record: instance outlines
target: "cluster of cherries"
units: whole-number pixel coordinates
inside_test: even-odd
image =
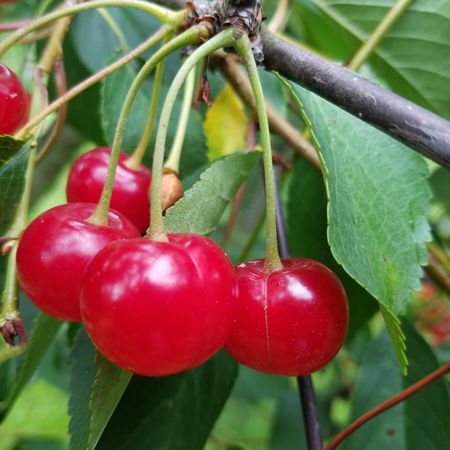
[[[80,157],[72,166],[67,185],[67,204],[48,210],[32,221],[21,237],[17,253],[18,278],[25,293],[38,308],[55,318],[68,321],[82,321],[94,343],[105,356],[118,366],[134,373],[150,376],[168,375],[196,367],[211,357],[223,346],[240,362],[262,372],[293,376],[309,374],[320,369],[333,359],[343,344],[348,324],[348,306],[344,289],[336,276],[328,268],[313,260],[301,258],[282,259],[283,269],[266,274],[263,260],[249,261],[234,268],[225,254],[214,242],[203,236],[190,233],[169,234],[167,242],[154,241],[142,236],[149,225],[149,192],[151,172],[142,165],[139,170],[131,170],[124,164],[129,156],[121,154],[115,180],[107,226],[100,226],[89,221],[100,198],[110,158],[110,149],[98,148]],[[1,95],[0,123],[10,107]],[[9,78],[21,83],[9,72]],[[6,83],[0,81],[1,90]],[[23,117],[14,124],[22,123]]]

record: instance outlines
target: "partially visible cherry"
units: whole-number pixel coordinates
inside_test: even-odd
[[[150,207],[148,193],[151,181],[151,171],[141,164],[139,172],[128,168],[123,164],[129,157],[126,153],[121,153],[119,158],[111,201],[111,208],[123,214],[133,222],[142,234],[148,229],[150,220]],[[100,198],[106,178],[111,152],[111,148],[97,148],[83,155],[77,159],[71,169],[68,180],[66,192],[68,202],[80,202],[97,203]]]
[[[139,231],[128,219],[119,213],[110,210],[108,217],[109,226],[100,226],[92,224],[86,221],[92,214],[97,205],[73,203],[53,208],[45,212],[32,221],[21,237],[17,254],[17,267],[19,281],[25,293],[38,308],[47,314],[57,319],[69,321],[81,321],[80,304],[80,293],[82,277],[89,262],[98,252],[113,241],[141,236]]]
[[[348,325],[348,305],[345,291],[336,275],[320,263],[306,258],[281,259],[284,269],[274,272],[269,275],[263,272],[264,260],[250,261],[236,266],[239,294],[239,310],[237,322],[225,347],[230,354],[241,363],[257,371],[286,376],[298,376],[312,373],[322,368],[334,358],[344,342]]]
[[[164,376],[193,368],[212,356],[221,348],[230,333],[236,316],[236,280],[233,268],[227,257],[216,244],[204,237],[192,234],[169,235],[170,243],[155,242],[145,238],[116,242],[103,249],[90,263],[83,281],[81,304],[83,321],[90,336],[95,344],[104,355],[119,367],[137,374],[149,376]]]
[[[28,117],[28,95],[18,77],[4,65],[0,63],[0,135],[13,135],[20,127],[24,125]]]

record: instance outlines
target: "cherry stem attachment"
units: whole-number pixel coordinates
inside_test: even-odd
[[[193,99],[196,77],[196,71],[194,67],[189,74],[186,79],[185,89],[183,99],[182,107],[180,116],[174,141],[168,158],[163,167],[171,170],[179,174],[179,164],[188,121]]]
[[[358,71],[362,64],[367,60],[386,33],[400,16],[411,2],[411,0],[397,0],[396,4],[392,7],[375,29],[369,38],[360,48],[351,60],[347,67],[350,70]]]
[[[88,222],[104,226],[108,226],[108,213],[113,189],[116,170],[120,154],[121,146],[126,125],[134,100],[140,88],[145,80],[158,64],[170,54],[177,50],[186,46],[200,43],[202,38],[209,35],[207,29],[202,27],[192,27],[165,45],[150,58],[139,72],[128,92],[119,119],[112,147],[110,160],[105,183],[100,200],[94,212],[91,217],[87,219]],[[152,182],[153,184],[154,174],[152,174]]]
[[[221,48],[232,46],[235,41],[243,33],[239,30],[235,29],[228,29],[220,33],[205,43],[193,52],[182,66],[173,81],[167,95],[160,118],[153,160],[151,188],[151,219],[148,234],[151,240],[166,242],[168,241],[164,226],[162,214],[162,177],[166,138],[171,114],[177,96],[186,78],[196,64],[211,53]],[[206,28],[203,28],[204,32],[203,38],[206,39],[210,36]]]
[[[131,156],[123,164],[130,169],[138,171],[143,158],[151,138],[154,126],[158,105],[165,63],[165,58],[158,65],[156,69],[151,101],[150,110],[144,132],[137,147]],[[172,38],[172,33],[169,33],[165,38],[163,42],[163,46],[167,44]]]
[[[275,204],[275,195],[274,178],[272,162],[272,155],[270,139],[270,134],[264,96],[256,65],[249,40],[247,35],[243,35],[242,38],[237,40],[234,46],[242,60],[244,66],[247,71],[254,95],[259,123],[262,143],[265,177],[266,203],[267,229],[267,235],[266,254],[264,266],[264,271],[268,274],[283,268],[278,252],[276,215]]]
[[[175,12],[149,2],[133,0],[97,0],[80,4],[55,11],[35,20],[30,24],[20,29],[13,33],[0,43],[0,59],[7,50],[21,39],[30,33],[56,20],[90,10],[108,7],[119,7],[136,9],[151,14],[163,22],[168,28],[173,29],[177,28],[183,20],[184,16],[184,11]]]
[[[164,25],[156,33],[134,50],[109,66],[85,80],[68,91],[67,93],[50,104],[49,107],[43,110],[18,132],[16,133],[15,138],[18,139],[23,139],[43,120],[52,113],[57,110],[63,105],[102,79],[124,66],[132,60],[139,56],[159,42],[168,34],[171,33]]]
[[[408,388],[402,391],[398,394],[392,397],[366,413],[344,430],[331,442],[327,446],[325,450],[336,450],[341,442],[368,421],[410,397],[426,387],[450,371],[450,362],[448,362]]]

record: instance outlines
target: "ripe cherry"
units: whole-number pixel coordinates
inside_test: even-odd
[[[17,254],[17,267],[19,281],[25,293],[36,306],[48,315],[61,320],[72,321],[81,321],[80,302],[81,281],[88,263],[100,250],[113,241],[141,236],[139,231],[128,219],[119,213],[110,210],[108,217],[109,226],[100,226],[89,223],[85,219],[89,218],[97,205],[72,203],[53,208],[45,212],[32,221],[21,237]]]
[[[28,107],[28,97],[27,93],[19,79],[12,71],[2,64],[0,64],[0,135],[10,135],[17,131],[20,127],[24,125],[28,117],[29,112]]]
[[[185,233],[168,235],[170,243],[155,242],[145,238],[116,242],[103,249],[89,264],[83,283],[81,301],[83,321],[90,336],[101,352],[116,365],[137,374],[149,376],[163,376],[190,369],[202,363],[217,352],[229,336],[237,313],[236,302],[237,294],[235,273],[230,261],[218,246],[207,238],[199,235]]]
[[[228,352],[241,363],[260,372],[289,376],[297,376],[309,374],[320,369],[330,362],[338,352],[344,342],[348,325],[348,305],[345,291],[336,275],[320,263],[306,258],[282,259],[283,269],[269,274],[263,272],[264,260],[246,262],[236,267],[239,293],[239,311],[237,320],[230,337],[225,346]]]
[[[150,207],[148,193],[151,181],[151,171],[141,164],[139,171],[127,168],[124,163],[129,157],[126,153],[120,153],[111,201],[111,208],[123,214],[134,223],[142,234],[148,229],[150,220]],[[69,203],[78,202],[97,203],[100,198],[106,178],[111,152],[111,148],[97,148],[83,155],[75,161],[70,172],[66,190],[67,199]]]

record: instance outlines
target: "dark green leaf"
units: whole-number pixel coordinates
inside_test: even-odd
[[[237,363],[222,349],[218,354],[197,368],[171,376],[156,378],[134,376],[114,413],[97,446],[97,450],[122,450],[148,448],[155,450],[202,450],[212,427],[229,395],[237,374]]]
[[[371,420],[349,437],[342,445],[343,450],[401,449],[408,450],[442,450],[450,448],[450,397],[445,380],[441,378],[409,399]],[[407,319],[402,319],[402,325],[408,344],[407,355],[410,363],[408,376],[402,377],[396,367],[395,355],[389,343],[387,332],[383,331],[373,342],[368,349],[353,397],[351,422],[369,410],[402,390],[407,388],[438,368],[438,364],[435,356],[430,348]]]
[[[211,233],[216,227],[226,207],[233,199],[240,186],[247,178],[261,157],[261,153],[256,150],[246,153],[235,154],[215,163],[201,175],[200,180],[192,189],[186,192],[183,198],[167,211],[165,219],[165,226],[168,233],[187,232],[192,232],[205,235]]]
[[[20,143],[7,136],[2,136],[0,139],[0,160],[1,164],[0,169],[0,237],[6,235],[14,219],[18,207],[20,203],[25,186],[25,177],[29,154],[29,145],[25,145],[25,142]]]
[[[446,63],[450,58],[450,34],[442,31],[450,29],[450,3],[446,0],[431,2],[427,0],[414,0],[387,32],[372,54],[369,60],[370,67],[379,79],[385,80],[395,92],[445,117],[450,119],[450,92],[448,88],[450,80],[450,66]],[[301,13],[307,26],[310,42],[334,57],[349,60],[361,45],[370,35],[397,0],[376,0],[369,2],[362,0],[349,0],[337,2],[330,0],[297,0],[297,4],[301,7]]]

